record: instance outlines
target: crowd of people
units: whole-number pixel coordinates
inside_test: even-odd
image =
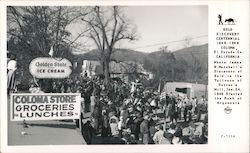
[[[39,87],[34,84],[30,87],[30,92],[74,93],[81,93],[81,121],[77,121],[77,125],[81,124],[82,130],[82,134],[87,144],[94,144],[94,138],[98,136],[104,141],[101,143],[134,144],[202,144],[207,143],[207,101],[203,95],[199,100],[196,96],[190,99],[186,96],[184,97],[170,93],[164,94],[164,97],[161,97],[159,92],[149,88],[145,88],[142,83],[138,80],[131,83],[127,84],[118,79],[112,79],[110,85],[106,86],[104,80],[99,77],[89,78],[85,76],[76,76],[62,80],[55,80],[51,82],[52,86],[48,89],[44,89],[40,86],[38,91],[37,88]]]

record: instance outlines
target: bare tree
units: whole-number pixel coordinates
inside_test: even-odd
[[[29,65],[31,60],[38,57],[45,57],[52,56],[49,52],[54,54],[53,57],[58,57],[65,58],[65,57],[71,61],[74,59],[71,49],[79,46],[79,38],[83,37],[84,30],[77,35],[73,34],[69,27],[76,24],[82,17],[88,13],[87,7],[76,7],[54,6],[7,6],[7,31],[8,41],[7,46],[11,52],[16,54],[19,66],[20,73],[26,77],[19,77],[21,84],[29,84],[29,81],[32,77],[29,72]],[[44,91],[49,91],[49,85],[51,80],[45,80],[42,84],[44,87]]]
[[[199,59],[191,52],[190,51],[192,59],[193,62],[191,68],[191,78],[193,79],[192,81],[198,82],[196,81],[202,78],[201,74],[202,76],[201,70],[202,72],[202,66]]]
[[[114,51],[115,51],[115,47],[117,43],[122,41],[123,40],[133,40],[137,39],[136,33],[136,29],[135,28],[122,12],[121,8],[117,6],[108,7],[104,7],[96,6],[92,8],[91,9],[91,13],[86,16],[87,17],[82,18],[84,25],[87,29],[89,29],[87,37],[91,39],[93,41],[97,48],[100,54],[100,60],[103,65],[103,67],[105,78],[105,83],[109,85],[110,79],[110,71],[109,64],[111,60],[111,56]]]
[[[161,53],[165,53],[169,52],[168,47],[169,46],[163,46],[159,48],[159,51],[163,52]]]
[[[49,6],[9,6],[7,9],[8,36],[14,38],[23,47],[32,54],[37,54],[47,56],[51,46],[55,46],[54,47],[55,52],[58,52],[62,46],[67,48],[74,47],[77,43],[77,39],[81,37],[84,33],[81,33],[72,38],[71,32],[67,30],[68,26],[74,23],[83,16],[87,14],[85,9],[78,7]]]

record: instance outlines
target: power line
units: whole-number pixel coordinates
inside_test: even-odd
[[[187,39],[183,39],[181,40],[170,41],[168,42],[162,43],[158,43],[150,45],[141,46],[133,48],[134,49],[146,48],[156,46],[168,44],[179,42],[185,41]],[[190,40],[201,38],[209,36],[207,35],[200,35],[202,36],[193,37],[195,38],[190,38]]]
[[[191,53],[184,53],[177,55],[173,55],[175,56],[179,56],[188,55],[192,55],[190,54],[194,52],[189,52]],[[195,53],[195,55],[200,54],[208,55],[208,53]]]
[[[187,53],[183,53],[178,55],[179,54],[175,54],[175,56],[189,55],[193,54],[191,53],[198,54],[204,54],[208,55],[208,52],[204,52],[209,50],[197,50],[195,51],[191,51]],[[171,52],[174,53],[176,52]]]
[[[201,52],[204,51],[208,51],[206,50],[201,50],[199,51],[194,51],[186,53],[176,54],[174,53],[176,52],[170,52],[174,54],[174,56],[180,56],[187,55],[191,55],[193,52],[195,55],[200,54],[208,55],[208,53]],[[153,54],[154,52],[150,53],[148,54]]]

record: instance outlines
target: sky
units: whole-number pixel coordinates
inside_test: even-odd
[[[124,42],[120,43],[115,47],[131,49],[138,51],[147,52],[151,52],[158,51],[160,47],[167,45],[169,50],[172,51],[183,48],[185,43],[184,41],[179,41],[179,40],[183,40],[187,37],[192,38],[197,38],[191,40],[190,45],[199,45],[204,44],[208,42],[208,7],[200,5],[193,5],[189,6],[129,6],[123,7],[124,12],[128,19],[132,20],[132,23],[136,25],[137,29],[137,33],[140,39],[132,42]],[[179,42],[174,42],[178,40]]]
[[[199,36],[203,36],[208,34],[208,6],[137,6],[128,7],[124,8],[126,14],[128,18],[132,19],[134,24],[136,24],[138,33],[140,37],[140,39],[132,44],[128,45],[133,49],[141,51],[150,52],[158,50],[162,46],[167,45],[170,50],[184,46],[184,42],[163,44],[166,42],[170,42],[179,40],[183,40],[185,37],[189,37],[194,38]],[[207,43],[207,37],[193,39],[190,43],[193,45],[197,45]],[[152,47],[144,47],[146,46],[150,46],[155,44],[159,44],[161,45],[156,45]]]

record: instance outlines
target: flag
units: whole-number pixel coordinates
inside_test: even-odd
[[[164,90],[160,95],[160,100],[163,101],[161,100],[166,100],[166,92]]]
[[[54,53],[53,46],[53,44],[50,49],[49,54],[52,58]]]
[[[161,93],[162,89],[162,81],[160,79],[158,87],[158,92]]]

